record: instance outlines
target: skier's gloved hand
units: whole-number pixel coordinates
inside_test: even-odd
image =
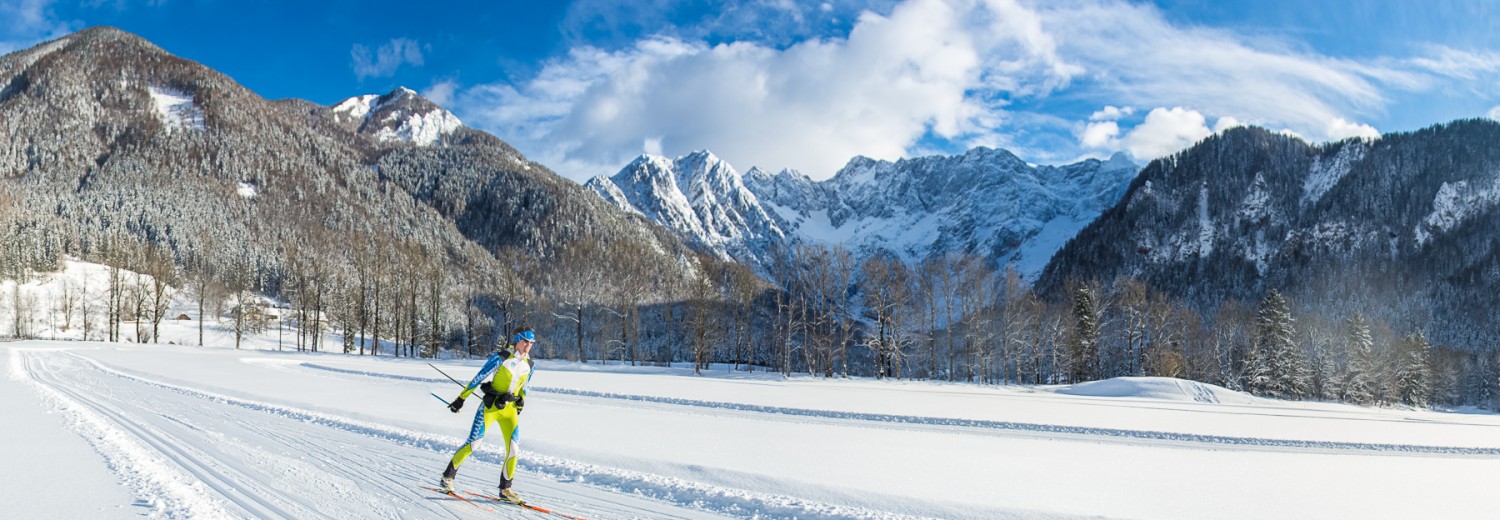
[[[462,408],[466,400],[462,397],[459,397],[450,403],[448,407],[450,411],[454,413],[458,413]]]
[[[524,405],[524,395],[516,399],[515,405],[516,411],[518,415],[522,412]]]

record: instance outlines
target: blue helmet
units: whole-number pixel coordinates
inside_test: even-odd
[[[512,338],[512,343],[518,343],[521,341],[535,341],[535,335],[532,329],[527,328],[516,333]]]

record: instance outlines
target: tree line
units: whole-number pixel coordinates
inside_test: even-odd
[[[1431,343],[1418,323],[1401,329],[1358,312],[1330,316],[1320,299],[1301,306],[1274,289],[1259,301],[1226,300],[1206,313],[1137,279],[1073,282],[1050,294],[1039,294],[1013,270],[996,270],[982,257],[952,253],[915,263],[879,253],[860,260],[843,246],[799,245],[777,250],[766,277],[739,263],[699,253],[664,263],[637,241],[576,240],[547,258],[516,247],[489,254],[450,255],[419,244],[325,237],[277,246],[287,257],[274,268],[175,253],[166,246],[119,236],[96,245],[84,258],[110,266],[106,284],[65,288],[49,302],[14,285],[0,306],[10,336],[35,337],[41,330],[81,328],[84,338],[114,341],[159,342],[159,327],[174,296],[235,332],[236,343],[274,322],[286,326],[286,349],[420,357],[486,355],[502,338],[500,332],[525,324],[543,332],[539,356],[585,362],[609,361],[639,365],[689,364],[697,369],[761,370],[826,377],[866,377],[999,384],[1064,384],[1126,376],[1158,376],[1190,379],[1269,397],[1388,404],[1494,407],[1500,364],[1495,350],[1461,350]],[[0,278],[19,280],[60,268],[69,242],[12,220],[0,227]],[[484,264],[455,269],[452,258],[489,258]]]

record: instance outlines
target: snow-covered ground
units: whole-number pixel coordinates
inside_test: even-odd
[[[1493,518],[1492,477],[1500,474],[1500,416],[1268,402],[1197,383],[1158,379],[1113,380],[1075,387],[1028,389],[911,382],[846,381],[717,372],[695,377],[686,369],[636,368],[542,361],[523,418],[524,455],[516,488],[535,503],[587,518]],[[432,483],[467,431],[475,402],[456,416],[428,392],[451,398],[457,388],[420,360],[202,347],[50,341],[0,342],[8,376],[0,380],[0,410],[9,426],[0,430],[0,453],[10,470],[0,477],[0,500],[8,518],[104,517],[473,518],[542,516],[505,505],[490,513],[417,488]],[[460,473],[460,487],[489,492],[497,481],[501,454],[486,442]],[[434,363],[460,378],[473,374],[477,360]]]
[[[1496,518],[1492,479],[1500,473],[1500,416],[1269,401],[1195,382],[1155,378],[1124,378],[1063,387],[1002,387],[907,381],[840,380],[712,371],[696,377],[689,369],[610,366],[540,361],[523,418],[523,457],[515,489],[536,504],[585,518],[1183,518]],[[543,514],[500,504],[490,512],[427,491],[467,433],[477,399],[456,416],[443,405],[458,389],[427,362],[457,377],[470,378],[481,360],[426,360],[278,350],[275,328],[251,338],[237,351],[224,325],[209,318],[206,348],[196,346],[198,317],[187,304],[178,309],[192,319],[163,323],[162,344],[37,340],[0,343],[0,417],[0,462],[0,518],[545,518]],[[486,441],[461,469],[459,487],[489,493],[498,480],[501,453]],[[65,279],[81,285],[98,267],[70,262],[67,273],[36,279],[22,296],[41,298]],[[75,339],[78,328],[39,334]]]

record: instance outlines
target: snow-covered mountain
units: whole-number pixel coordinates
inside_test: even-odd
[[[698,151],[675,160],[653,155],[642,155],[611,178],[598,176],[586,184],[607,201],[625,210],[641,214],[671,230],[679,236],[721,256],[755,264],[762,262],[771,246],[786,240],[782,221],[767,211],[758,198],[746,185],[744,177],[726,162],[706,151]]]
[[[404,86],[384,95],[364,95],[349,98],[331,107],[335,120],[362,134],[369,135],[382,142],[402,142],[425,146],[434,145],[443,137],[451,134],[463,126],[462,122],[453,114]]]
[[[222,267],[246,262],[270,278],[268,291],[276,292],[294,260],[287,244],[297,244],[298,254],[328,259],[333,270],[352,272],[351,262],[410,247],[409,258],[446,263],[448,276],[472,280],[495,273],[493,265],[518,250],[545,257],[579,242],[660,252],[665,259],[678,258],[687,248],[662,229],[608,205],[588,191],[529,159],[496,136],[465,126],[449,112],[409,89],[351,98],[331,107],[296,99],[268,100],[213,69],[173,55],[143,38],[114,28],[96,26],[0,58],[0,238],[27,243],[27,255],[0,254],[48,269],[65,254],[91,257],[100,253],[95,244],[125,240],[170,250],[177,261]],[[20,269],[0,260],[0,275]]]
[[[1061,287],[1070,279],[1108,282],[1129,276],[1204,310],[1230,300],[1257,301],[1268,289],[1278,289],[1295,302],[1341,318],[1355,312],[1423,331],[1434,343],[1474,347],[1490,346],[1500,327],[1493,313],[1500,299],[1500,147],[1500,122],[1479,118],[1438,125],[1414,132],[1386,134],[1377,140],[1352,140],[1317,145],[1255,127],[1232,129],[1146,167],[1119,202],[1081,232],[1052,260],[1037,285],[1044,290]]]
[[[1120,155],[1106,161],[1090,160],[1059,167],[1030,165],[1005,150],[976,148],[962,155],[925,157],[889,162],[856,156],[831,179],[819,182],[789,169],[773,174],[755,167],[743,174],[705,150],[674,159],[644,154],[612,177],[598,176],[587,185],[610,203],[661,223],[685,239],[719,255],[764,267],[773,246],[800,243],[843,244],[861,256],[883,250],[913,261],[950,251],[983,255],[1011,265],[1031,279],[1062,244],[1106,208],[1115,203],[1138,168]]]

